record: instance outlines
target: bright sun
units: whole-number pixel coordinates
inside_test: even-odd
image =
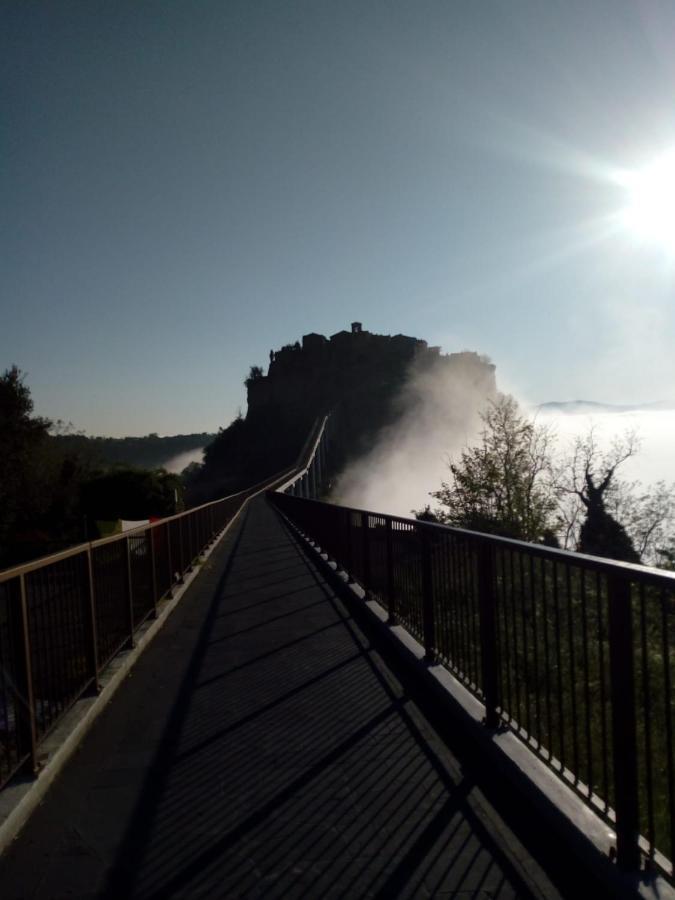
[[[675,149],[658,159],[651,165],[642,170],[626,174],[622,180],[629,193],[628,204],[624,211],[624,222],[638,237],[659,242],[675,253]]]

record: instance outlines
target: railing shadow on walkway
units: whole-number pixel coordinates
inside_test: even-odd
[[[247,514],[212,602],[106,886],[108,897],[231,896],[434,896],[448,886],[495,897],[533,894],[515,848],[503,849],[513,839],[483,803],[472,779],[430,743],[421,718],[331,589],[295,543],[243,542],[250,524]],[[268,595],[251,603],[253,588]],[[247,626],[247,616],[264,616]],[[298,591],[287,586],[297,577]]]

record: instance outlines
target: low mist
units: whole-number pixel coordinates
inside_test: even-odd
[[[622,480],[629,481],[640,480],[645,486],[661,480],[668,482],[674,481],[675,409],[645,409],[626,412],[574,413],[540,411],[536,416],[536,421],[551,426],[556,434],[558,450],[563,454],[577,436],[584,437],[592,427],[599,449],[608,450],[613,440],[629,431],[635,431],[638,437],[639,452],[622,464],[619,473]]]
[[[478,441],[482,425],[480,414],[497,390],[482,377],[477,377],[476,357],[467,354],[467,364],[447,365],[449,357],[439,357],[434,363],[412,368],[407,382],[398,399],[400,414],[396,423],[382,431],[371,451],[350,465],[339,477],[331,498],[337,503],[402,516],[410,516],[411,512],[436,503],[429,495],[450,478],[449,460],[458,457],[462,449]],[[636,431],[640,451],[621,466],[620,476],[623,481],[640,481],[646,486],[661,480],[673,482],[673,449],[675,445],[675,409],[646,408],[623,411],[564,412],[560,411],[530,411],[534,420],[553,428],[556,452],[562,458],[571,448],[576,437],[584,437],[592,427],[598,449],[607,451],[614,440],[629,431]],[[528,408],[521,404],[524,413]]]
[[[396,424],[383,429],[371,451],[349,466],[338,479],[331,498],[337,503],[402,516],[410,516],[413,509],[419,509],[430,503],[429,491],[437,489],[442,481],[448,479],[448,459],[477,437],[481,427],[480,412],[495,392],[493,370],[474,354],[457,354],[412,366],[408,379],[398,399],[400,414]]]
[[[193,462],[200,464],[203,462],[203,456],[204,448],[202,447],[180,453],[169,459],[163,466],[169,473],[180,474],[187,466]]]

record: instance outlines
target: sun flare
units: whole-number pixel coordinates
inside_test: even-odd
[[[628,203],[624,211],[625,224],[640,238],[659,242],[675,253],[675,150],[666,154],[644,169],[626,175],[623,180],[628,192]]]

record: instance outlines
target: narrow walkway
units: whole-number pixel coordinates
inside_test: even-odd
[[[218,549],[152,646],[145,653],[21,835],[0,862],[0,896],[9,898],[342,897],[558,897],[555,888],[477,789],[372,648],[319,572],[306,558],[275,512],[261,499],[253,503],[238,530]]]

